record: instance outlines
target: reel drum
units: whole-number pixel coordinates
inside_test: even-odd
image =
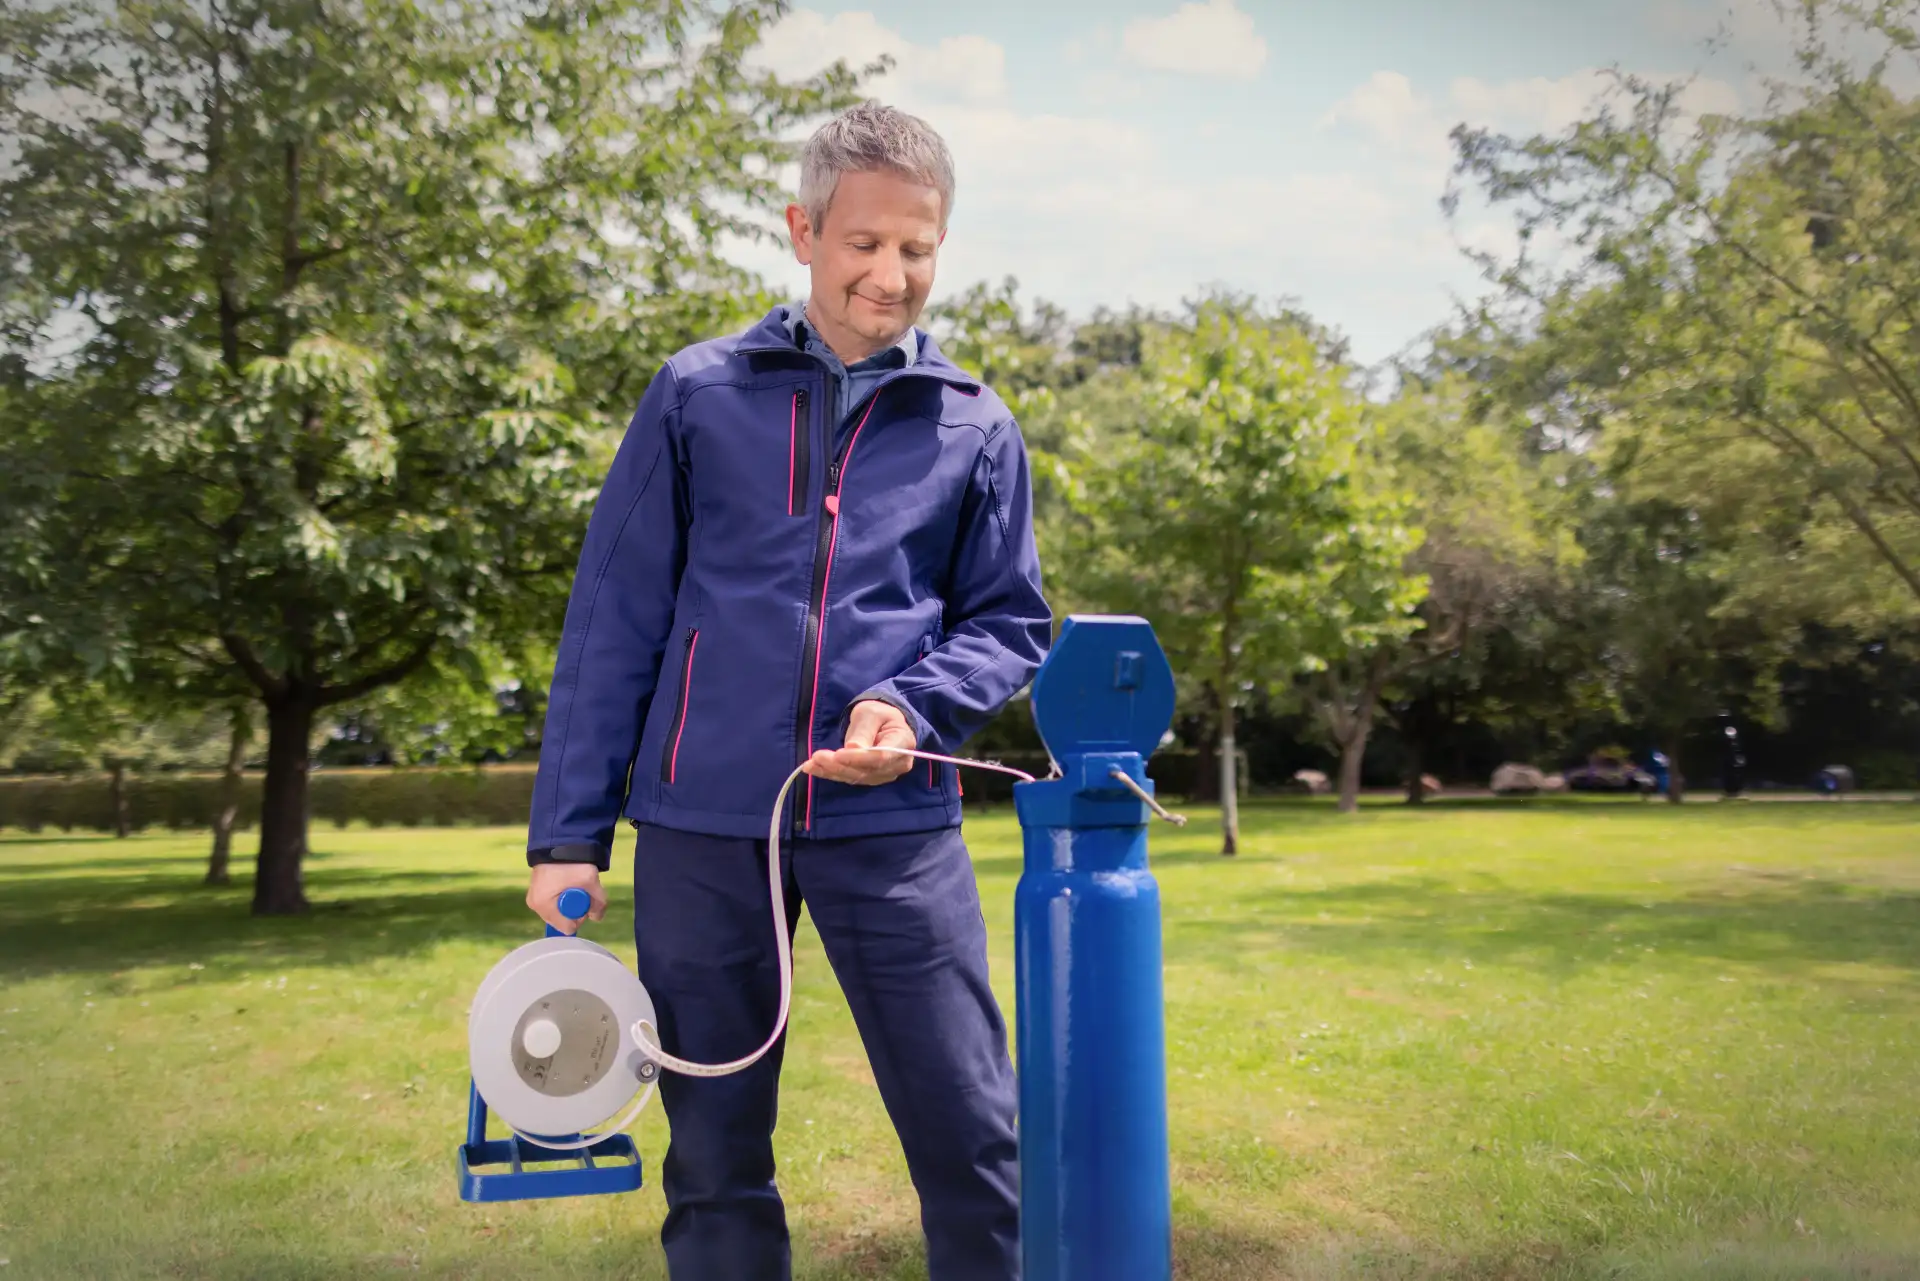
[[[656,1081],[659,1069],[632,1039],[635,1022],[654,1023],[655,1009],[640,980],[606,948],[575,936],[555,936],[527,943],[500,960],[477,990],[468,1018],[471,1075],[481,1099],[508,1124],[530,1138],[568,1136],[613,1119],[636,1094]]]

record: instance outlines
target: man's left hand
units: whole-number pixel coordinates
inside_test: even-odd
[[[872,786],[890,782],[912,769],[914,758],[897,753],[869,750],[877,745],[911,749],[917,746],[916,737],[901,711],[889,704],[874,699],[856,703],[852,710],[844,746],[836,751],[820,750],[815,752],[804,768],[808,774],[845,783]]]

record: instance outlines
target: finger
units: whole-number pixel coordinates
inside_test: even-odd
[[[837,753],[823,749],[817,751],[804,767],[806,772],[814,776],[841,782],[849,782],[851,772],[842,763]]]
[[[898,720],[887,722],[874,742],[875,746],[911,749],[915,746],[915,737],[911,728]]]
[[[850,750],[868,747],[875,741],[876,734],[883,729],[883,716],[870,704],[863,703],[856,707],[852,714],[844,743],[845,748]]]
[[[572,933],[572,923],[559,913],[555,896],[543,893],[538,887],[530,887],[526,899],[527,906],[547,925]]]

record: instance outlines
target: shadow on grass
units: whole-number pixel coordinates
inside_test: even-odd
[[[1164,900],[1167,961],[1232,964],[1251,954],[1308,955],[1415,966],[1464,956],[1565,974],[1653,949],[1669,961],[1679,958],[1778,967],[1854,962],[1920,970],[1920,891],[1809,877],[1785,869],[1738,872],[1713,891],[1584,894],[1515,885],[1466,867],[1455,873],[1313,888],[1238,888],[1230,900],[1193,899],[1206,891],[1187,879]],[[74,845],[75,860],[0,861],[0,974],[24,975],[236,958],[259,964],[352,965],[467,938],[507,949],[538,934],[508,867],[490,873],[461,860],[442,872],[417,860],[404,869],[345,863],[323,847],[309,856],[311,916],[254,920],[248,914],[251,860],[236,860],[234,885],[216,888],[201,885],[201,856],[133,847],[107,852],[90,837],[42,842]],[[1660,832],[1708,821],[1718,830],[1742,824],[1914,825],[1912,811],[1896,806],[1699,806],[1700,817],[1662,805],[1579,801],[1566,806],[1586,816],[1636,823],[1657,815]],[[1264,803],[1249,813],[1248,830],[1381,822],[1419,829],[1419,815],[1406,810],[1346,817],[1311,802]],[[1019,856],[998,854],[1018,829],[977,833],[973,843],[995,850],[975,861],[981,876],[1004,887],[1020,870]],[[1161,868],[1218,862],[1209,844],[1188,839],[1155,848],[1154,861]],[[597,926],[600,938],[619,938],[620,923]],[[1489,813],[1487,826],[1498,829],[1504,813]]]
[[[1681,957],[1781,968],[1851,962],[1920,970],[1920,894],[1830,881],[1755,876],[1749,891],[1647,900],[1608,894],[1575,895],[1521,891],[1484,876],[1462,881],[1428,877],[1315,889],[1277,889],[1235,896],[1228,915],[1188,915],[1177,898],[1169,902],[1164,929],[1167,961],[1230,964],[1249,953],[1310,954],[1356,961],[1423,964],[1462,957],[1565,974],[1654,949],[1669,962]],[[354,965],[466,938],[510,948],[538,933],[517,889],[484,873],[336,868],[309,878],[316,909],[306,917],[255,919],[248,915],[249,882],[216,889],[202,886],[191,868],[132,875],[45,872],[0,883],[0,973],[19,975],[233,959],[288,965]],[[618,922],[600,924],[594,933],[617,938]]]
[[[353,965],[384,956],[402,955],[459,938],[490,940],[506,948],[538,936],[538,925],[516,888],[480,872],[352,869],[323,870],[307,879],[315,909],[304,917],[256,918],[249,915],[251,877],[239,876],[226,888],[202,885],[196,867],[101,876],[96,865],[83,870],[56,868],[22,876],[22,865],[12,865],[0,887],[0,974],[16,976],[235,959],[294,965]],[[596,927],[602,934],[617,931],[618,923]]]

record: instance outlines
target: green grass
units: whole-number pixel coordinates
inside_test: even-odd
[[[1344,821],[1321,802],[1253,806],[1239,859],[1220,860],[1209,813],[1152,835],[1163,893],[1178,1274],[1192,1281],[1268,1278],[1887,1278],[1920,1276],[1920,805],[1455,804],[1415,812],[1383,804]],[[315,828],[311,919],[255,921],[245,915],[246,887],[199,889],[204,837],[0,837],[0,1278],[24,1277],[664,1277],[657,1246],[664,1123],[656,1108],[638,1126],[650,1186],[636,1196],[480,1208],[456,1200],[451,1158],[464,1121],[466,1001],[492,962],[537,931],[525,909],[518,832]],[[815,1281],[923,1277],[912,1192],[842,1000],[806,927],[778,1145],[800,1276]],[[969,819],[1003,998],[1011,1011],[1011,901],[1020,861],[1011,817]],[[627,957],[627,877],[615,874],[613,918],[589,933]]]

